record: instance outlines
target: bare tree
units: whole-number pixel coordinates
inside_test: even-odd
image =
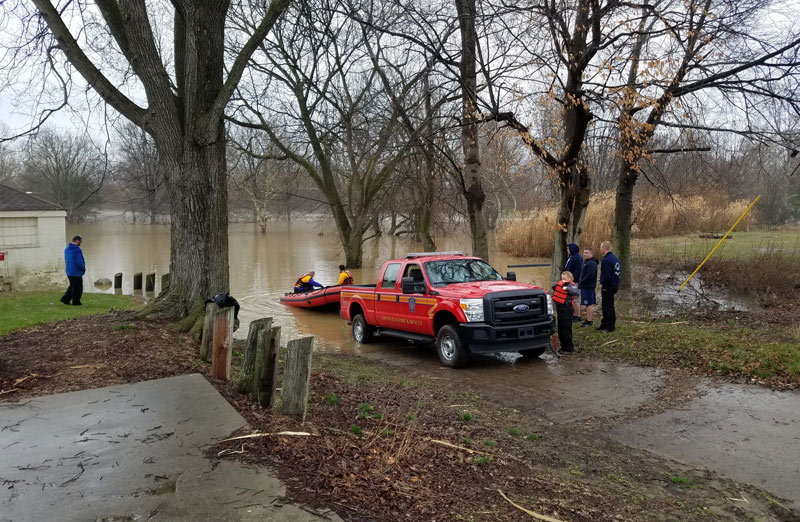
[[[248,9],[255,28],[249,35],[235,34],[226,24],[230,1],[174,0],[168,4],[134,1],[97,0],[94,5],[66,0],[54,5],[50,0],[31,0],[36,9],[32,13],[22,4],[12,13],[19,16],[22,46],[5,53],[3,64],[7,73],[26,66],[44,68],[46,75],[54,75],[67,103],[73,79],[70,72],[77,71],[91,90],[113,109],[153,137],[166,178],[171,214],[171,282],[169,291],[144,312],[174,317],[190,316],[183,325],[194,326],[202,310],[203,298],[228,289],[227,203],[224,111],[254,52],[290,2],[286,0],[273,0],[270,4],[253,3],[237,4],[238,9]],[[236,50],[226,63],[226,37]]]
[[[103,185],[107,171],[106,157],[85,136],[73,135],[44,129],[29,141],[22,173],[17,183],[23,190],[32,192],[43,199],[57,204],[66,210],[68,221],[81,221],[94,211],[100,203],[99,192]]]
[[[362,263],[362,247],[369,230],[380,216],[380,203],[387,194],[388,181],[415,141],[402,134],[403,128],[399,121],[400,105],[423,103],[420,96],[410,99],[423,74],[398,74],[405,67],[414,68],[415,62],[408,60],[404,63],[398,51],[392,66],[392,93],[387,93],[381,67],[375,65],[375,60],[384,60],[379,33],[364,30],[356,23],[338,14],[336,0],[321,0],[295,5],[276,27],[273,37],[263,43],[255,59],[254,72],[240,88],[236,98],[237,107],[228,118],[241,127],[265,131],[276,153],[260,156],[269,159],[291,161],[302,167],[325,199],[333,216],[349,267],[359,267]],[[266,98],[260,95],[266,85],[281,93],[277,96]],[[236,18],[242,31],[252,30],[251,22],[246,18]],[[318,49],[327,49],[324,55],[316,56]]]
[[[159,165],[158,153],[153,140],[145,131],[131,123],[126,123],[120,131],[117,148],[121,157],[119,164],[114,168],[114,179],[121,188],[127,202],[134,211],[142,212],[148,216],[150,224],[156,223],[158,215],[162,212],[163,202],[167,197],[165,189],[165,176]]]
[[[635,38],[628,60],[627,77],[611,98],[617,110],[619,177],[616,200],[614,244],[622,266],[622,285],[629,289],[631,278],[630,247],[634,187],[643,168],[643,161],[658,153],[674,153],[697,149],[690,132],[736,132],[755,140],[777,142],[783,141],[770,118],[764,118],[764,99],[780,103],[784,109],[800,114],[799,66],[800,32],[777,34],[773,28],[766,35],[756,29],[776,2],[768,0],[704,0],[694,1],[646,0],[639,4],[640,16]],[[669,149],[655,149],[649,146],[659,127],[679,129],[685,138],[681,146]],[[714,114],[714,108],[739,115],[732,118],[721,113]]]

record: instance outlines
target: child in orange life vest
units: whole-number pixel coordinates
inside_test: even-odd
[[[552,299],[556,308],[558,334],[559,338],[560,348],[559,353],[567,354],[574,353],[574,348],[572,332],[573,312],[573,296],[577,296],[581,293],[574,283],[573,273],[566,271],[561,273],[561,279],[553,287],[553,292]]]

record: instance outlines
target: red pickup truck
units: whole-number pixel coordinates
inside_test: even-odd
[[[541,288],[528,284],[516,282],[514,274],[510,271],[505,279],[484,260],[454,252],[409,254],[405,259],[388,260],[383,266],[377,285],[344,286],[341,290],[341,315],[351,325],[356,342],[367,343],[377,334],[413,340],[434,342],[441,362],[446,366],[459,367],[468,363],[471,353],[518,352],[524,355],[538,356],[545,352],[554,329],[552,303],[549,295]]]

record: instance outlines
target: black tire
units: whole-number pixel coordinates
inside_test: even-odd
[[[547,347],[540,348],[524,350],[520,350],[519,352],[523,357],[532,359],[540,357],[547,349]]]
[[[352,328],[353,336],[356,342],[364,344],[371,342],[374,332],[374,327],[367,323],[363,314],[357,314],[353,319]]]
[[[436,344],[436,350],[440,360],[443,365],[453,368],[457,368],[465,366],[470,361],[470,354],[468,346],[462,341],[456,326],[447,324],[441,327],[437,333]]]

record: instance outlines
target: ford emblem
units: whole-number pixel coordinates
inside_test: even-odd
[[[523,313],[529,311],[530,307],[526,304],[519,304],[513,307],[513,311],[519,313]]]

